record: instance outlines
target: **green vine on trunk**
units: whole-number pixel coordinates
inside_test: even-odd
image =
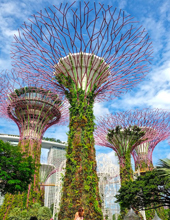
[[[126,128],[122,128],[121,126],[116,126],[115,128],[111,129],[108,130],[107,139],[109,143],[113,144],[116,150],[117,155],[119,156],[120,172],[121,186],[122,186],[128,182],[133,180],[133,173],[131,165],[131,154],[133,147],[138,145],[143,141],[142,138],[145,134],[145,132],[139,127],[135,125],[136,126],[130,126]],[[124,218],[124,216],[128,213],[128,209],[125,207],[120,203],[121,215],[119,216],[119,220],[125,219]],[[140,213],[137,214],[141,217]]]
[[[67,89],[68,87],[70,91],[66,91],[66,96],[70,103],[70,120],[68,137],[68,141],[66,169],[63,185],[61,203],[60,207],[60,211],[58,217],[59,220],[67,220],[74,219],[75,214],[78,210],[79,207],[83,207],[85,213],[84,220],[103,220],[103,215],[101,209],[101,200],[99,194],[98,182],[98,178],[96,170],[97,165],[96,164],[94,142],[93,131],[94,133],[94,117],[93,113],[94,95],[95,88],[91,93],[90,91],[86,97],[85,95],[85,91],[80,88],[77,91],[74,83],[70,77],[65,77],[63,74],[62,77],[58,77],[59,83],[64,85]]]

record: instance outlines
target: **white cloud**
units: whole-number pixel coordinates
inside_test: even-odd
[[[126,5],[127,5],[127,1],[125,0],[121,0],[120,2],[119,0],[119,4],[118,8],[121,9],[125,9]]]
[[[157,108],[155,107],[159,108],[170,109],[170,101],[169,103],[170,97],[170,90],[162,90],[158,92],[156,96],[155,96],[150,100],[150,104],[154,107]]]
[[[143,108],[147,107],[154,108],[159,108],[170,109],[170,101],[169,103],[170,97],[170,62],[168,61],[161,66],[159,68],[158,66],[154,66],[152,70],[149,74],[147,78],[141,83],[132,91],[126,94],[119,99],[117,99],[113,104],[112,102],[111,106],[113,109],[126,110],[132,109],[137,107],[138,108]],[[108,105],[110,105],[111,104],[109,102]]]
[[[19,135],[19,130],[17,126],[12,120],[5,118],[0,118],[0,133],[3,134],[8,134]]]
[[[119,160],[115,153],[115,151],[111,151],[113,152],[108,153],[108,157],[109,157],[113,164],[118,165],[118,162]]]
[[[161,19],[162,18],[164,18],[168,20],[169,22],[170,20],[170,7],[169,0],[168,0],[164,2],[163,2],[160,8]]]
[[[93,110],[94,108],[94,113],[95,117],[98,117],[102,115],[109,114],[109,109],[103,106],[105,105],[102,103],[96,103],[95,102],[94,106]]]

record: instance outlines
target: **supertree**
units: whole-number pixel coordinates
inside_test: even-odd
[[[164,141],[164,140],[169,138],[170,134],[169,130],[169,126],[166,128],[160,129],[158,133],[157,131],[157,135],[155,139],[151,141],[145,142],[145,143],[138,146],[132,151],[132,155],[134,159],[135,163],[135,168],[136,172],[134,172],[138,175],[146,175],[144,174],[148,171],[152,171],[154,167],[153,164],[152,159],[152,155],[153,151],[159,142]],[[157,208],[156,211],[159,215],[161,217],[168,219],[168,217],[163,207],[159,207],[161,208]],[[144,210],[146,211],[141,211],[146,214],[147,219],[151,219],[154,218],[155,212],[155,210]]]
[[[142,110],[134,110],[122,112],[114,114],[110,114],[103,117],[100,117],[97,121],[97,128],[95,131],[95,144],[103,146],[108,147],[114,150],[119,158],[120,172],[121,185],[125,185],[127,181],[133,180],[133,174],[131,166],[131,153],[137,148],[138,151],[143,149],[143,146],[147,146],[149,142],[153,147],[153,143],[156,143],[159,138],[160,133],[164,135],[169,132],[169,112],[167,111],[155,109],[154,110],[148,109],[144,109]],[[127,211],[124,207],[121,207],[121,215],[122,220]]]
[[[152,171],[154,167],[153,165],[152,158],[153,151],[157,145],[157,144],[166,139],[170,136],[169,127],[170,126],[166,127],[165,125],[165,128],[161,129],[157,132],[156,138],[150,141],[149,141],[137,146],[131,153],[134,159],[135,164],[135,168],[136,172],[135,171],[136,177],[139,175],[146,175],[144,174],[148,171]],[[151,219],[153,218],[155,214],[155,210],[148,210],[144,211],[144,210],[141,212],[145,215],[146,214],[147,219]],[[156,212],[160,214],[159,215],[165,218],[168,218],[165,213],[163,207],[156,209]]]
[[[21,151],[26,153],[26,155],[32,156],[36,165],[36,168],[33,181],[28,187],[28,192],[16,195],[7,194],[3,205],[0,212],[5,220],[11,209],[17,206],[22,208],[30,206],[33,202],[42,202],[42,198],[43,196],[40,189],[39,176],[40,161],[41,147],[41,143],[44,132],[51,126],[55,124],[63,123],[67,120],[68,114],[68,109],[67,105],[65,101],[62,102],[57,94],[45,89],[38,87],[27,79],[27,83],[22,80],[16,71],[13,70],[9,72],[7,71],[1,74],[2,77],[4,77],[4,89],[0,101],[0,110],[2,117],[8,118],[13,120],[16,124],[18,126],[20,139],[19,140],[19,144]]]
[[[104,4],[74,2],[71,4],[62,4],[58,7],[54,6],[50,8],[46,9],[44,13],[41,11],[30,20],[28,24],[24,23],[18,37],[15,36],[15,40],[12,51],[13,65],[24,75],[32,75],[33,80],[37,79],[37,83],[54,92],[58,91],[69,100],[70,106],[70,120],[68,137],[67,160],[66,171],[60,208],[59,219],[69,219],[73,218],[79,207],[83,206],[85,210],[86,219],[103,219],[101,208],[101,203],[98,186],[98,179],[96,171],[96,165],[93,133],[94,129],[94,122],[93,107],[94,101],[100,101],[117,97],[141,81],[149,70],[148,65],[152,51],[150,40],[148,35],[142,27],[137,24],[130,15],[127,15],[121,10],[114,9],[110,6],[104,6]]]
[[[101,117],[97,121],[97,128],[95,132],[95,143],[102,146],[109,147],[115,151],[119,159],[120,169],[120,176],[122,184],[129,180],[133,178],[132,174],[130,158],[133,151],[142,151],[143,146],[148,146],[148,143],[151,143],[151,146],[159,140],[161,139],[160,132],[164,137],[169,131],[169,112],[167,111],[156,109],[150,110],[152,109],[143,109],[141,110],[134,110],[122,112],[119,112],[113,115],[111,114]]]
[[[156,137],[154,140],[147,142],[144,143],[136,147],[135,148],[132,152],[132,155],[134,159],[135,163],[135,169],[137,173],[140,172],[140,174],[144,174],[146,171],[154,169],[152,159],[152,154],[154,150],[158,143],[165,140],[166,139],[170,136],[170,132],[169,129],[164,129],[158,132]]]

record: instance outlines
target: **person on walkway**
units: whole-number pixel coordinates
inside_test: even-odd
[[[84,212],[84,210],[81,206],[78,210],[78,212],[76,212],[74,220],[83,220]]]

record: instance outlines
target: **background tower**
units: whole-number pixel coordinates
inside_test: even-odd
[[[134,25],[135,21],[128,14],[127,17],[123,11],[118,11],[109,6],[94,3],[93,6],[88,3],[79,2],[77,7],[75,2],[70,5],[60,5],[60,7],[55,6],[33,16],[32,25],[24,23],[18,38],[15,36],[15,42],[13,46],[13,52],[14,67],[23,73],[31,75],[34,80],[36,78],[39,85],[54,92],[58,91],[61,95],[66,96],[70,104],[70,123],[69,127],[66,172],[63,187],[63,194],[59,216],[62,219],[68,219],[73,218],[79,206],[84,206],[87,219],[103,219],[101,209],[101,201],[99,195],[95,156],[94,141],[93,135],[94,127],[94,123],[93,106],[94,100],[100,100],[114,98],[124,92],[131,88],[140,81],[149,70],[147,66],[152,52],[148,36],[141,27]]]
[[[64,121],[66,117],[66,113],[65,108],[66,106],[62,103],[57,94],[53,94],[53,93],[42,88],[37,87],[27,79],[27,83],[23,82],[22,78],[19,77],[18,73],[12,70],[11,72],[6,72],[4,76],[5,80],[5,88],[1,97],[1,101],[0,110],[2,116],[12,120],[18,125],[20,137],[19,144],[21,151],[25,151],[27,155],[31,155],[33,157],[36,164],[36,170],[34,175],[34,179],[33,183],[28,186],[28,192],[14,196],[9,194],[6,195],[4,203],[1,209],[0,214],[6,219],[11,209],[17,206],[21,208],[30,206],[33,203],[38,202],[43,203],[43,193],[40,189],[39,174],[40,163],[41,145],[42,138],[45,131],[51,126],[55,124],[59,123],[59,120]]]
[[[101,153],[102,154],[98,154],[96,158],[97,160],[97,169],[99,180],[99,187],[100,195],[102,199],[102,209],[105,219],[108,219],[106,218],[107,216],[109,220],[112,219],[113,219],[113,213],[116,219],[117,219],[118,216],[120,212],[119,204],[115,203],[115,196],[120,188],[120,175],[119,166],[115,164],[113,163],[115,163],[109,155]]]

